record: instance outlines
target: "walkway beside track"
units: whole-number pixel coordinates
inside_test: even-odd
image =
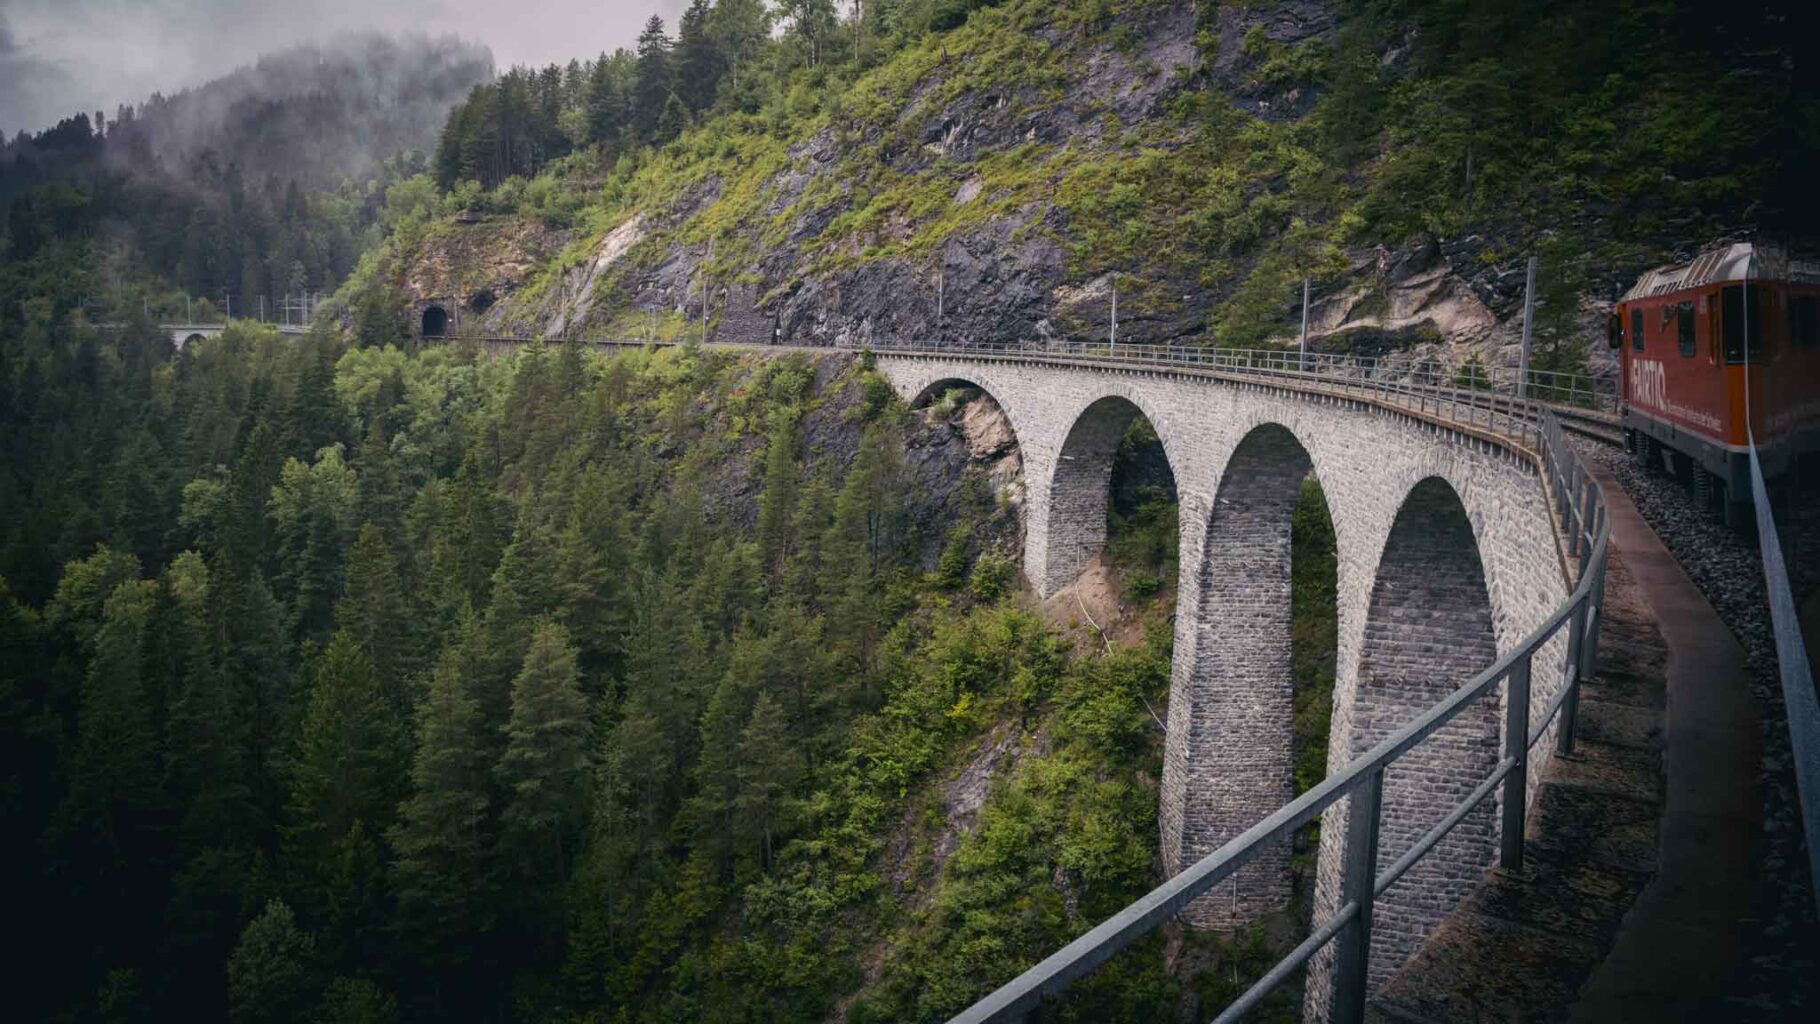
[[[1530,865],[1519,875],[1493,870],[1479,889],[1435,930],[1415,957],[1383,986],[1371,1004],[1370,1019],[1388,1024],[1472,1020],[1627,1022],[1646,1024],[1724,1019],[1728,985],[1739,965],[1742,922],[1748,912],[1761,808],[1757,778],[1760,738],[1757,703],[1746,684],[1742,649],[1609,472],[1589,463],[1606,496],[1612,547],[1598,673],[1586,685],[1575,757],[1555,760],[1538,796],[1529,831]]]
[[[1589,980],[1571,1017],[1574,1021],[1638,1021],[1646,1024],[1723,1018],[1725,990],[1740,957],[1742,921],[1747,916],[1763,806],[1757,771],[1761,750],[1760,709],[1745,680],[1743,652],[1719,616],[1646,523],[1616,479],[1594,462],[1590,467],[1606,493],[1614,545],[1633,572],[1668,644],[1667,713],[1664,755],[1667,786],[1657,873],[1626,916],[1611,954]]]
[[[1585,982],[1612,949],[1626,915],[1658,866],[1658,827],[1663,814],[1662,727],[1667,646],[1622,551],[1614,550],[1608,559],[1597,672],[1584,685],[1578,711],[1579,727],[1574,756],[1554,759],[1537,793],[1526,835],[1526,865],[1519,873],[1495,869],[1428,937],[1415,956],[1383,985],[1369,1006],[1367,1019],[1382,1024],[1435,1024],[1458,1021],[1560,1021]]]

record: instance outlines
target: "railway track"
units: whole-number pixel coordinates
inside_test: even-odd
[[[1564,430],[1622,449],[1624,441],[1617,418],[1609,413],[1574,405],[1534,400],[1519,402],[1507,393],[1401,381],[1378,380],[1369,372],[1361,378],[1341,364],[1304,365],[1305,356],[1280,352],[1253,353],[1210,350],[1203,352],[1177,351],[1158,346],[1132,345],[1115,351],[1094,346],[1050,344],[1039,350],[1005,346],[949,346],[947,350],[962,354],[976,353],[1001,356],[1050,355],[1066,359],[1099,362],[1126,362],[1144,365],[1162,364],[1248,375],[1347,380],[1356,383],[1375,383],[1408,399],[1443,401],[1454,407],[1468,407],[1485,411],[1488,423],[1514,415],[1534,425],[1542,406],[1555,412]],[[589,339],[588,343],[603,348],[667,347],[681,342],[631,339]],[[518,346],[534,340],[526,337],[502,336],[472,339],[485,345]],[[752,346],[709,342],[706,347],[769,350],[788,346]]]

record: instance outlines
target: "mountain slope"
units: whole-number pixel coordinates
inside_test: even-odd
[[[1291,335],[1299,318],[1300,278],[1314,279],[1313,331],[1335,347],[1513,343],[1526,254],[1543,258],[1538,331],[1545,365],[1584,361],[1581,295],[1607,299],[1643,265],[1731,230],[1807,233],[1789,182],[1814,143],[1811,71],[1776,35],[1787,14],[1775,3],[1693,12],[1665,3],[1458,4],[1449,0],[1098,3],[1013,1],[974,9],[958,29],[905,34],[867,62],[780,73],[760,99],[716,106],[668,147],[562,160],[535,181],[464,199],[481,224],[442,223],[394,248],[381,275],[412,301],[462,307],[472,330],[676,334],[706,311],[722,337],[804,343],[1104,338],[1117,286],[1121,339],[1243,345]]]

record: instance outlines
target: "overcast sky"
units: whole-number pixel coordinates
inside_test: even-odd
[[[352,30],[449,32],[489,46],[500,69],[521,63],[539,65],[631,45],[649,14],[660,13],[674,35],[676,17],[688,0],[0,0],[0,127],[9,137],[21,129],[38,130],[78,111],[104,110],[110,117],[119,102],[137,102],[154,91],[170,93],[208,80],[266,53]]]

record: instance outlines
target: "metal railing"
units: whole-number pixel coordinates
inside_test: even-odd
[[[1538,460],[1570,555],[1580,565],[1576,583],[1567,601],[1507,654],[1349,765],[954,1018],[951,1024],[1015,1021],[1129,944],[1163,924],[1259,854],[1270,843],[1288,841],[1295,832],[1342,798],[1350,799],[1339,904],[1331,916],[1216,1018],[1216,1023],[1238,1020],[1329,943],[1337,943],[1329,1019],[1346,1024],[1364,1019],[1375,900],[1499,787],[1503,788],[1499,865],[1510,870],[1523,864],[1529,754],[1556,721],[1555,751],[1571,753],[1580,684],[1596,665],[1599,622],[1609,530],[1601,490],[1566,441],[1556,415],[1540,408],[1533,418]],[[1413,748],[1501,687],[1504,707],[1503,755],[1492,773],[1387,869],[1377,871],[1385,770]],[[1567,634],[1559,686],[1538,717],[1531,717],[1531,682],[1537,656],[1565,629]]]
[[[1236,371],[1292,372],[1331,378],[1371,382],[1386,387],[1393,385],[1515,397],[1519,392],[1515,369],[1489,368],[1480,363],[1411,358],[1406,355],[1375,357],[1278,349],[1236,349],[1047,338],[992,344],[957,341],[900,341],[873,349],[880,353],[947,353],[980,355],[1057,357],[1066,359],[1158,364]],[[1616,379],[1531,368],[1524,374],[1528,400],[1603,412],[1615,412],[1618,406]],[[585,344],[614,348],[665,347],[687,344],[685,340],[613,339],[584,339]],[[516,336],[475,338],[471,340],[522,344],[538,339]],[[774,346],[734,345],[729,347],[761,349]],[[851,351],[863,346],[843,345],[837,347]]]
[[[1792,749],[1798,797],[1810,863],[1810,883],[1815,892],[1816,906],[1820,908],[1820,706],[1801,630],[1798,607],[1792,591],[1775,522],[1753,437],[1749,446],[1749,464],[1757,530]]]
[[[1290,349],[1238,349],[1057,339],[1040,339],[993,345],[959,342],[923,342],[895,343],[878,351],[931,351],[985,354],[1043,354],[1079,358],[1198,366],[1219,369],[1250,369],[1292,371],[1386,383],[1402,382],[1414,385],[1517,396],[1517,372],[1513,369],[1489,368],[1476,361],[1463,362],[1413,358],[1407,355],[1373,357],[1339,353],[1301,352]],[[1529,399],[1613,413],[1619,403],[1615,378],[1530,368],[1524,375]]]

